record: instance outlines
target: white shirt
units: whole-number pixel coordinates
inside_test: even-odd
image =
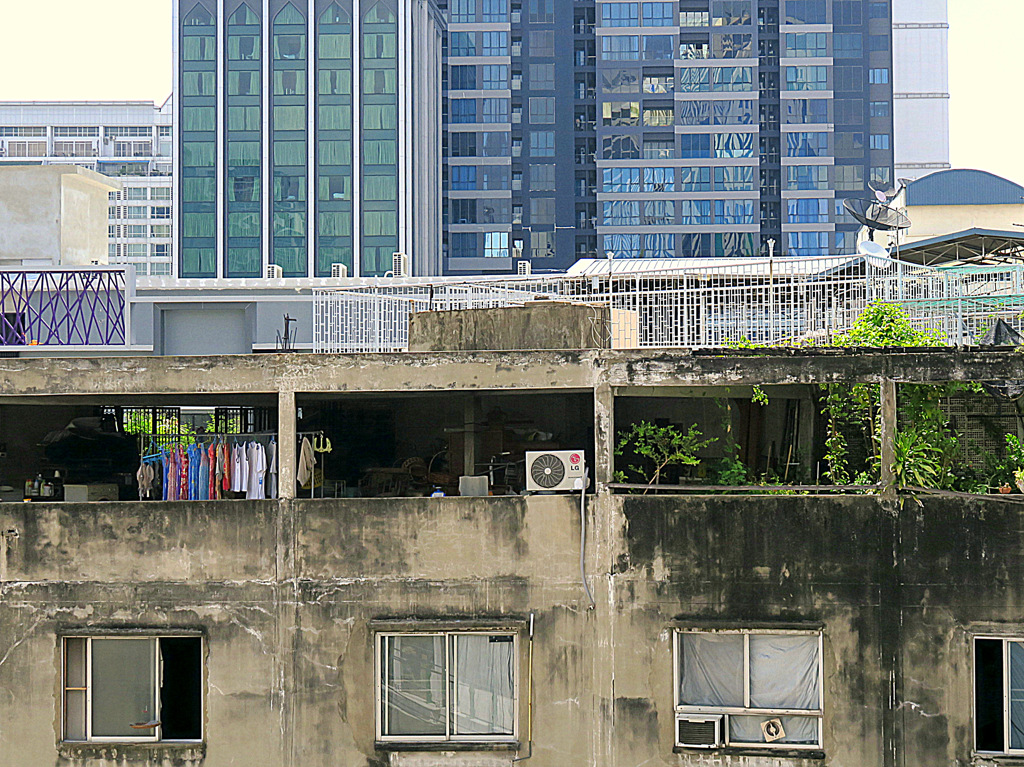
[[[253,441],[248,448],[248,456],[249,470],[247,499],[265,499],[264,483],[266,468],[266,458],[263,446]]]

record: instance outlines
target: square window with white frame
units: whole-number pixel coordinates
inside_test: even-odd
[[[147,636],[110,634],[101,636],[68,636],[62,638],[62,739],[66,742],[159,742],[174,741],[195,742],[203,740],[203,639],[198,636]]]
[[[748,630],[681,630],[675,632],[675,738],[677,747],[710,749],[732,747],[795,750],[819,750],[822,745],[823,689],[822,658],[822,635],[820,631]]]
[[[513,631],[438,631],[419,633],[387,633],[377,635],[377,736],[381,742],[482,742],[515,743],[518,732],[518,637]]]

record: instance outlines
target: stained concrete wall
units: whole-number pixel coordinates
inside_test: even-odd
[[[409,322],[409,351],[451,351],[577,349],[609,348],[609,315],[607,307],[589,306],[550,301],[538,301],[522,306],[513,307],[422,312],[411,314]]]
[[[63,166],[0,166],[0,265],[19,266],[23,261],[56,266],[85,266],[93,263],[108,264],[108,192],[120,191],[121,183],[84,168]]]
[[[432,626],[496,620],[523,629],[530,611],[536,613],[534,767],[738,766],[837,767],[964,765],[980,763],[972,754],[970,637],[978,632],[1021,633],[1024,503],[927,497],[900,505],[872,497],[688,497],[602,496],[588,503],[588,573],[598,606],[588,611],[578,569],[579,516],[574,497],[190,503],[1,505],[0,531],[18,531],[0,540],[0,691],[0,766],[249,765],[256,767],[382,767],[389,764],[511,766],[512,752],[391,753],[374,744],[373,635],[378,627],[415,619]],[[822,754],[673,751],[671,635],[673,627],[780,625],[820,626],[824,632],[825,738]],[[59,634],[103,629],[198,630],[206,637],[206,742],[201,745],[59,745]]]

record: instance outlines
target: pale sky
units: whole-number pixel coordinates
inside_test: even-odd
[[[5,5],[0,33],[0,100],[149,100],[161,103],[170,94],[172,77],[171,30],[171,0],[0,0]],[[1019,0],[949,0],[950,33],[951,161],[954,167],[972,167],[991,171],[1024,184],[1024,157],[1019,136],[1024,109],[1018,91],[1024,69],[1018,45],[1024,45],[1024,3]],[[997,20],[997,35],[993,37],[993,20]]]

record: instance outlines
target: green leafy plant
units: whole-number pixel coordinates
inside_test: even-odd
[[[893,472],[896,485],[899,489],[914,487],[937,487],[942,483],[943,465],[941,450],[929,442],[918,429],[912,428],[896,433],[894,440],[894,459]]]
[[[644,465],[629,465],[629,471],[643,478],[648,486],[659,484],[665,470],[672,466],[696,466],[701,462],[696,454],[717,440],[715,438],[701,439],[702,433],[694,423],[685,434],[673,425],[659,426],[646,421],[642,421],[632,425],[628,431],[620,432],[615,454],[622,457],[627,450],[644,459]],[[626,472],[617,472],[616,477],[626,479]]]
[[[752,394],[751,401],[762,406],[765,406],[769,404],[769,400],[767,395],[759,385],[754,385]]]

